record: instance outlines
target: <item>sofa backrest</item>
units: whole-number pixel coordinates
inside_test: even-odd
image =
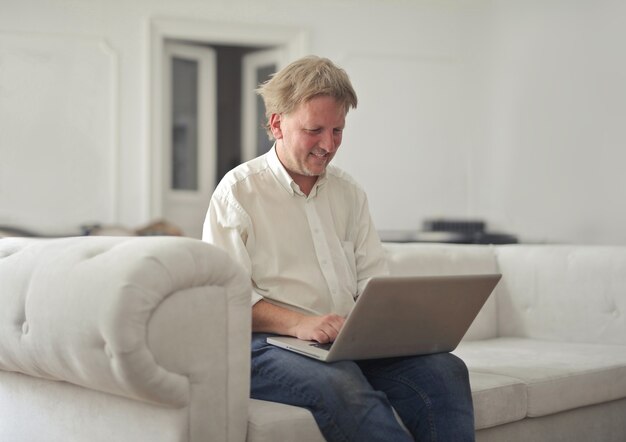
[[[498,294],[499,335],[587,343],[626,344],[626,247],[545,245],[508,245],[495,247],[498,266],[503,275]]]
[[[406,276],[415,275],[415,276],[467,274],[486,274],[498,272],[493,247],[484,245],[454,245],[419,243],[384,243],[391,275]],[[489,299],[466,334],[463,340],[475,340],[493,338],[497,336],[497,318],[496,297],[494,293]]]

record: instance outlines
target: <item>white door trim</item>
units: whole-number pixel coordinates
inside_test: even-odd
[[[217,125],[216,111],[217,107],[217,95],[216,54],[212,48],[188,44],[172,43],[168,41],[164,47],[163,68],[163,92],[162,133],[163,149],[161,158],[162,170],[162,213],[165,219],[182,229],[186,235],[199,238],[201,234],[202,218],[206,210],[206,205],[214,191],[217,166],[217,139],[216,135]],[[171,111],[173,102],[172,63],[175,58],[194,62],[198,68],[197,98],[197,122],[187,116],[176,123],[186,125],[188,130],[196,134],[197,159],[194,165],[197,173],[197,187],[193,189],[174,189],[174,159],[174,147],[172,137],[173,124]]]
[[[280,69],[286,65],[285,57],[282,50],[274,49],[270,49],[251,53],[244,55],[242,62],[242,142],[241,155],[242,161],[250,160],[258,155],[257,136],[257,132],[259,120],[257,113],[257,94],[255,91],[258,86],[257,81],[257,70],[259,67],[274,64]]]

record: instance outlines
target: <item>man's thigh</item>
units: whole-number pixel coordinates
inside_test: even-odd
[[[326,440],[389,440],[400,441],[409,440],[409,436],[395,418],[392,408],[385,394],[373,388],[363,374],[357,363],[350,361],[326,363],[267,344],[265,340],[268,335],[254,333],[252,339],[252,360],[251,393],[252,398],[277,402],[303,407],[311,411]]]
[[[434,355],[361,361],[357,362],[364,375],[375,389],[384,392],[413,435],[428,440],[429,434],[434,436],[435,432],[442,436],[444,428],[453,423],[467,433],[473,434],[473,410],[467,368],[461,359],[449,353],[443,353]],[[467,440],[462,438],[457,440]]]
[[[431,355],[361,361],[357,362],[364,375],[374,388],[384,391],[391,400],[395,398],[399,399],[408,398],[412,396],[437,398],[451,394],[464,394],[469,392],[469,380],[466,366],[461,359],[449,353],[440,353]]]
[[[349,361],[329,364],[276,347],[266,343],[267,334],[254,333],[252,337],[252,362],[251,394],[253,398],[279,402],[302,406],[308,406],[321,398],[333,397],[342,402],[344,393],[361,390],[372,390],[371,386],[356,363]]]

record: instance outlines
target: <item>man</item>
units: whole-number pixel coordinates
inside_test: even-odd
[[[459,441],[474,440],[473,411],[466,366],[452,354],[359,361],[346,361],[327,364],[266,344],[269,334],[288,335],[324,343],[335,339],[356,299],[372,276],[386,274],[387,268],[384,253],[370,216],[365,192],[347,174],[330,164],[341,143],[347,112],[357,106],[357,98],[347,74],[327,59],[311,56],[296,61],[279,72],[258,91],[265,100],[268,132],[276,141],[271,151],[234,169],[223,178],[212,197],[204,227],[204,240],[223,248],[250,273],[252,284],[252,367],[251,394],[253,398],[284,403],[307,408],[312,412],[325,438],[330,441],[392,441],[417,440]],[[411,436],[394,417],[394,408]]]

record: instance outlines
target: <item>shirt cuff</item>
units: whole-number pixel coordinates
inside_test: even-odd
[[[251,305],[253,306],[258,302],[265,298],[253,289],[251,292]]]

